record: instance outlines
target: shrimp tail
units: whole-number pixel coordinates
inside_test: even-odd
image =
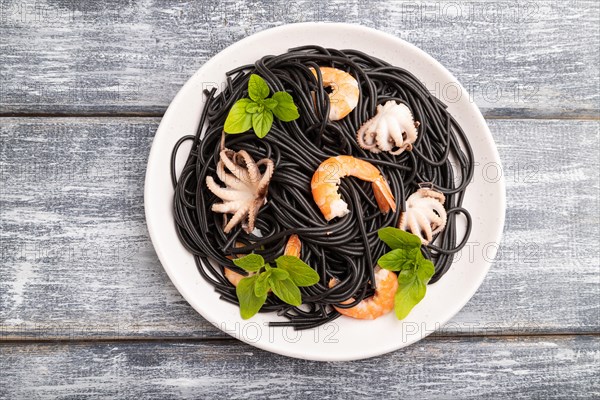
[[[301,254],[301,249],[302,245],[298,235],[294,234],[289,238],[284,250],[284,255],[293,256],[298,257],[299,258]]]
[[[387,214],[391,209],[394,213],[396,210],[396,205],[394,197],[388,184],[385,180],[383,176],[379,176],[374,182],[373,180],[372,186],[377,204],[382,213]]]

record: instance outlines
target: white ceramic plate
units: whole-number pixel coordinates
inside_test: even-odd
[[[477,106],[469,100],[467,92],[445,68],[422,50],[396,37],[365,27],[345,24],[304,23],[283,26],[263,31],[237,42],[216,55],[194,74],[174,98],[163,118],[155,136],[148,162],[145,186],[145,211],[151,239],[163,266],[180,293],[204,318],[228,334],[262,349],[297,358],[328,361],[360,359],[380,355],[414,343],[441,327],[465,305],[481,284],[496,253],[504,223],[505,203],[505,187],[500,172],[500,160],[490,132]],[[473,215],[473,229],[469,239],[471,252],[464,250],[440,281],[428,287],[426,296],[403,321],[398,321],[393,312],[373,321],[363,321],[342,317],[317,329],[296,332],[291,328],[269,328],[267,322],[280,319],[273,313],[261,313],[246,322],[240,318],[238,307],[222,301],[210,285],[203,280],[196,268],[193,258],[180,243],[176,234],[172,212],[173,193],[169,172],[170,156],[175,143],[180,137],[195,133],[203,104],[202,89],[221,84],[225,79],[225,71],[253,62],[265,55],[283,53],[289,48],[307,44],[313,44],[334,48],[354,48],[378,57],[412,72],[443,100],[466,133],[474,150],[476,163],[475,176],[467,191],[463,204]],[[180,165],[186,157],[180,157]]]

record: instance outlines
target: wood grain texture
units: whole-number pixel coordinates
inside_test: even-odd
[[[426,340],[418,344],[375,359],[340,363],[319,363],[276,356],[237,342],[184,343],[122,343],[38,344],[0,345],[0,359],[4,370],[0,377],[0,399],[109,398],[206,399],[285,398],[304,399],[317,398],[332,399],[397,398],[450,399],[543,399],[599,398],[600,385],[597,379],[600,369],[600,341],[598,337],[580,337],[495,339],[489,338]]]
[[[475,1],[339,0],[328,2],[269,0],[242,0],[188,1],[148,0],[91,2],[82,0],[51,1],[45,0],[0,0],[0,113],[92,113],[161,114],[183,83],[209,58],[227,46],[255,32],[287,23],[311,21],[352,22],[376,28],[412,42],[436,58],[456,76],[488,116],[526,116],[597,117],[600,103],[598,66],[600,62],[600,4],[594,0],[508,2],[504,1]],[[438,94],[445,88],[429,88]]]
[[[106,0],[0,0],[0,400],[72,398],[428,398],[443,399],[600,398],[600,249],[600,178],[598,173],[600,145],[600,3],[595,0],[538,1],[370,0],[299,1],[271,0]],[[281,24],[307,21],[353,22],[383,30],[419,46],[445,65],[462,83],[488,118],[489,124],[499,148],[507,185],[508,208],[505,232],[497,260],[479,291],[458,315],[435,334],[409,347],[375,359],[343,363],[317,363],[273,355],[231,339],[199,316],[177,292],[162,269],[147,235],[143,206],[143,182],[147,156],[159,119],[134,116],[160,116],[183,83],[210,57],[241,38]],[[475,172],[493,180],[500,169],[493,165],[478,165]],[[482,251],[482,244],[470,243],[471,251]],[[28,118],[62,115],[72,118]]]
[[[1,118],[0,123],[0,217],[0,330],[2,339],[52,339],[168,337],[226,337],[193,311],[168,280],[148,239],[143,211],[143,184],[147,155],[159,119],[138,118]],[[498,258],[481,288],[464,309],[441,330],[441,335],[567,333],[600,333],[600,285],[598,279],[599,257],[599,183],[598,162],[600,121],[536,120],[490,120],[489,124],[499,148],[507,184],[508,205],[506,227]],[[499,170],[493,165],[479,165],[475,172],[495,180]],[[483,251],[484,244],[471,243],[471,251]]]

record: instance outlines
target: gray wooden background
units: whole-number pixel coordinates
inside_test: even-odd
[[[95,398],[393,398],[600,398],[599,143],[600,115],[600,7],[597,1],[442,1],[352,0],[288,2],[276,0],[146,1],[0,0],[0,399]],[[465,85],[487,119],[503,160],[508,199],[507,220],[498,258],[476,296],[440,332],[412,346],[374,359],[343,363],[308,362],[270,354],[229,338],[197,315],[176,291],[161,267],[148,238],[143,213],[143,180],[149,147],[162,114],[184,81],[212,55],[243,37],[279,24],[313,20],[352,22],[374,27],[412,42],[439,60]]]

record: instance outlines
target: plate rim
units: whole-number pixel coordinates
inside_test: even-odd
[[[222,328],[203,313],[188,297],[187,291],[174,275],[173,271],[161,246],[158,242],[154,217],[151,213],[150,191],[153,186],[150,171],[150,165],[160,151],[155,145],[156,139],[174,110],[173,104],[181,100],[185,87],[195,80],[214,61],[225,54],[247,43],[285,30],[299,28],[309,29],[324,26],[359,32],[395,42],[402,46],[407,46],[422,56],[424,60],[432,64],[447,76],[449,81],[458,85],[462,94],[468,95],[467,91],[453,74],[434,58],[423,50],[412,44],[392,34],[362,25],[349,23],[315,22],[303,22],[299,23],[284,24],[257,32],[231,44],[214,55],[192,74],[180,88],[172,100],[164,114],[154,136],[149,154],[144,185],[144,202],[145,218],[150,238],[161,265],[180,294],[192,308],[211,324],[225,333],[252,346],[274,353],[296,358],[320,361],[346,361],[370,358],[385,354],[413,344],[432,334],[434,330],[426,332],[416,339],[371,351],[367,348],[359,355],[353,354],[348,356],[314,355],[309,356],[299,351],[282,349],[270,342],[255,342],[247,340],[243,335],[238,336]],[[496,256],[496,249],[493,253],[490,261],[485,261],[481,267],[483,271],[473,282],[471,290],[449,311],[445,315],[441,324],[448,323],[469,301],[480,287],[488,273]],[[501,240],[506,216],[506,183],[503,175],[495,184],[499,185],[499,191],[501,208],[493,234],[499,244]],[[477,104],[471,102],[473,116],[484,128],[483,133],[491,144],[492,157],[502,171],[502,165],[498,150],[490,130]]]

